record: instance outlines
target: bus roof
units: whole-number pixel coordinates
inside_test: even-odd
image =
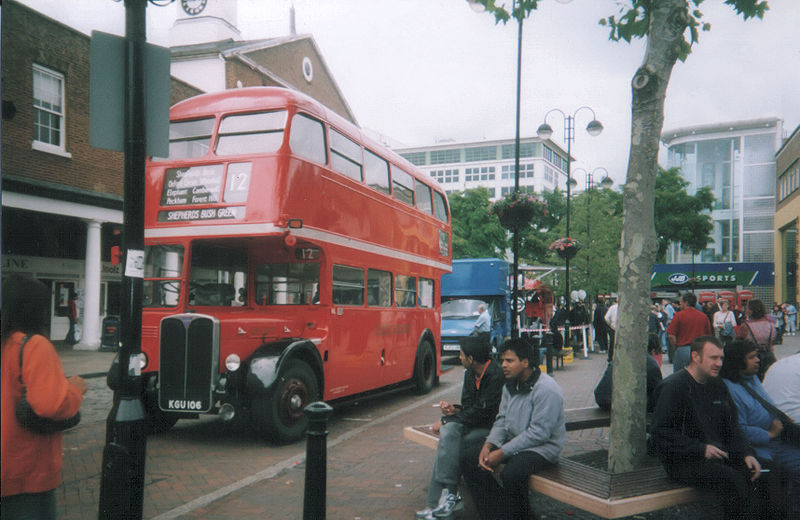
[[[246,112],[273,106],[278,107],[291,106],[325,121],[369,149],[376,152],[408,173],[434,187],[443,194],[443,188],[434,178],[423,174],[411,163],[381,143],[372,139],[358,127],[310,96],[298,91],[281,87],[245,87],[198,95],[179,102],[170,108],[170,120],[191,119],[224,113]]]

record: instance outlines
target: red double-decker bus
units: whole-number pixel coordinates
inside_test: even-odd
[[[451,268],[449,208],[442,188],[407,162],[316,101],[300,93],[282,88],[254,87],[203,95],[177,103],[171,110],[169,158],[152,158],[147,165],[145,239],[146,243],[142,341],[146,409],[150,430],[168,430],[179,418],[219,412],[223,419],[245,416],[263,436],[282,443],[300,438],[307,425],[302,408],[316,400],[330,401],[410,382],[422,393],[430,391],[439,374],[440,277]]]

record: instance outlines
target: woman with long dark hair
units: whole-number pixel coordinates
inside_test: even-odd
[[[738,410],[738,422],[760,462],[775,470],[779,470],[777,477],[782,477],[786,482],[789,500],[789,512],[792,518],[800,514],[800,448],[790,445],[782,440],[783,424],[761,401],[774,405],[773,401],[764,389],[757,375],[759,367],[758,347],[750,341],[736,340],[725,347],[723,365],[720,373]],[[786,504],[786,498],[782,497],[781,502]]]
[[[757,299],[748,300],[746,312],[746,318],[736,329],[735,339],[753,341],[758,347],[757,353],[760,363],[759,362],[758,378],[763,381],[764,375],[769,367],[776,359],[773,351],[774,349],[773,345],[776,338],[776,328],[766,316],[766,309],[762,301]]]
[[[44,284],[32,278],[12,276],[2,282],[2,358],[0,362],[2,373],[0,451],[0,487],[2,494],[0,501],[0,516],[4,519],[54,519],[56,515],[55,489],[61,484],[62,450],[61,432],[49,434],[34,433],[24,428],[16,418],[15,409],[25,387],[27,400],[34,412],[41,417],[57,420],[67,419],[78,413],[87,384],[78,376],[65,378],[58,355],[45,333],[50,305],[50,292]]]

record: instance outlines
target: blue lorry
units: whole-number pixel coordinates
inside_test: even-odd
[[[478,259],[453,259],[452,271],[441,278],[441,345],[442,357],[457,355],[460,349],[459,341],[470,334],[478,317],[478,306],[484,302],[492,319],[490,342],[495,348],[511,335],[511,292],[509,286],[509,264],[504,260],[493,258],[482,258]]]

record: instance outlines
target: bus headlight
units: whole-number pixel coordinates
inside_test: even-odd
[[[140,353],[133,354],[129,357],[128,370],[129,376],[140,376],[143,369],[147,367],[148,362],[148,358],[144,352],[138,352]]]
[[[233,372],[239,369],[241,362],[240,357],[236,354],[231,354],[225,359],[225,364],[228,371]]]

